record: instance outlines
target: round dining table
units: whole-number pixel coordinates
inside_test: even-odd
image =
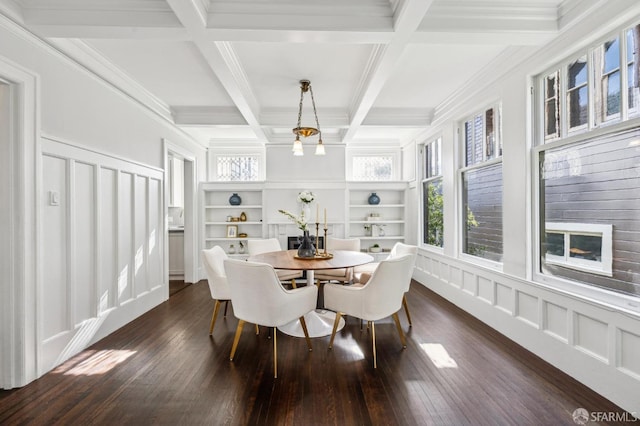
[[[248,261],[270,264],[275,269],[306,271],[307,285],[314,285],[314,271],[319,270],[348,268],[365,264],[374,261],[373,257],[365,253],[353,251],[346,251],[336,250],[329,253],[331,257],[320,257],[309,259],[297,257],[297,250],[283,250],[249,256]],[[335,313],[319,307],[304,316],[310,337],[319,337],[331,335],[335,318]],[[290,323],[277,328],[282,332],[292,336],[305,337],[298,319]],[[341,318],[338,330],[344,326],[344,319]]]

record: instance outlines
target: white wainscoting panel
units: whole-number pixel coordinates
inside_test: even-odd
[[[501,283],[496,283],[496,307],[505,312],[509,314],[513,313],[513,295],[512,288],[508,286]]]
[[[524,347],[630,412],[640,413],[640,402],[638,398],[640,386],[640,316],[589,300],[546,286],[505,274],[498,270],[484,267],[437,252],[420,249],[413,278]],[[450,273],[447,280],[440,275],[442,266],[447,266]]]
[[[40,309],[38,316],[40,334],[38,374],[43,374],[70,357],[160,303],[166,298],[168,282],[164,276],[164,242],[163,171],[82,148],[74,144],[43,137],[42,146],[42,236],[43,282],[39,291]]]
[[[516,293],[517,311],[517,317],[535,327],[538,327],[538,298],[524,292],[518,291]]]
[[[95,298],[95,282],[96,278],[95,257],[96,244],[95,231],[96,210],[95,166],[79,162],[71,162],[74,179],[73,180],[71,207],[71,223],[70,232],[72,236],[72,243],[70,259],[73,266],[73,273],[70,280],[72,284],[71,288],[74,296],[72,303],[74,311],[73,325],[78,326],[81,321],[96,316],[97,310],[95,304],[91,303]]]
[[[575,313],[574,322],[574,343],[576,347],[598,358],[604,362],[608,362],[608,327],[606,323],[579,313]]]
[[[122,172],[119,175],[118,198],[118,269],[119,273],[118,282],[118,300],[119,304],[125,303],[133,298],[133,276],[134,242],[132,238],[133,232],[133,209],[130,207],[134,205],[134,188],[133,190],[134,176],[132,173]]]
[[[478,298],[490,304],[493,304],[494,294],[494,289],[493,282],[483,277],[478,277]]]
[[[568,310],[565,308],[550,302],[545,301],[543,304],[543,329],[547,334],[560,340],[565,343],[568,343]]]
[[[476,287],[477,279],[476,275],[473,274],[466,271],[463,271],[463,285],[462,290],[471,295],[476,295],[477,292]]]
[[[42,256],[43,260],[42,283],[42,315],[46,320],[41,323],[41,335],[43,340],[48,340],[70,328],[69,285],[67,266],[68,248],[67,230],[68,204],[69,196],[67,192],[67,161],[61,158],[45,155],[42,163],[43,173],[46,182],[43,186],[42,203]],[[52,202],[53,197],[57,197],[57,205],[55,200]]]
[[[98,307],[98,315],[101,315],[116,306],[117,297],[116,286],[118,282],[118,272],[116,255],[118,238],[116,238],[117,224],[117,179],[118,174],[117,170],[101,166],[99,175],[100,179],[100,193],[99,206],[100,216],[99,220],[100,224],[98,237],[99,241],[98,248],[100,261],[98,271],[98,281],[97,292],[99,304]]]
[[[620,369],[621,369],[626,373],[634,376],[640,381],[640,335],[624,330],[619,330],[620,358],[618,364]]]

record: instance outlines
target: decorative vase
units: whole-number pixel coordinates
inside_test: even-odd
[[[229,254],[235,254],[236,252],[236,250],[233,244],[231,244],[228,251]]]
[[[304,229],[302,237],[297,237],[300,244],[298,248],[298,257],[307,258],[313,258],[315,254],[315,248],[311,239],[309,235],[309,231]]]
[[[229,200],[230,205],[235,206],[240,205],[242,200],[241,201],[241,197],[236,193],[233,193]]]
[[[247,217],[245,213],[246,212],[241,212],[240,219],[240,221],[245,222],[243,221],[247,221]]]
[[[368,199],[368,203],[371,205],[376,205],[380,203],[380,199],[379,196],[377,196],[375,192],[373,194],[372,192]]]
[[[304,214],[304,217],[308,223],[311,223],[311,217],[310,219],[311,211],[309,203],[302,203],[301,208],[301,214]]]
[[[245,247],[243,243],[241,242],[239,246],[239,248],[238,253],[243,254],[245,253]]]

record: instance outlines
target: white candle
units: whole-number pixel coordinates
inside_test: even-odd
[[[319,223],[319,204],[317,204],[316,219],[316,223]]]
[[[326,208],[324,208],[324,227],[327,228],[327,215]]]

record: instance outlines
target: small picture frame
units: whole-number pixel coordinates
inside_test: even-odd
[[[227,238],[237,238],[238,236],[238,226],[236,225],[227,225]]]

